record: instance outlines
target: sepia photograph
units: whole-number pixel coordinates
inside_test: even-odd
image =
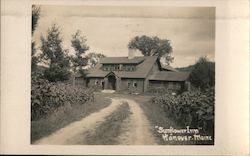
[[[1,6],[1,20],[0,89],[0,154],[7,155],[185,155],[197,156],[206,155],[244,156],[249,155],[249,94],[250,65],[249,54],[249,0],[177,0],[47,0],[0,0]]]
[[[143,6],[86,6],[32,5],[32,28],[31,81],[31,144],[38,145],[214,145],[214,141],[215,101],[215,7],[177,7]]]

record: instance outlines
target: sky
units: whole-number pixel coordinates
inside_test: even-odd
[[[172,55],[175,59],[170,65],[174,67],[183,67],[194,64],[200,56],[207,56],[208,60],[215,61],[215,7],[178,7],[144,6],[64,6],[42,5],[41,8],[41,16],[34,34],[33,38],[36,42],[39,49],[41,35],[46,36],[47,31],[53,24],[57,24],[61,29],[63,40],[63,48],[68,49],[72,55],[74,52],[70,42],[72,35],[78,30],[80,30],[87,40],[87,45],[91,48],[86,52],[102,53],[107,56],[128,56],[128,50],[127,45],[132,38],[139,35],[156,36],[162,39],[166,39],[170,40],[173,51]],[[136,55],[141,55],[141,53],[137,50]]]

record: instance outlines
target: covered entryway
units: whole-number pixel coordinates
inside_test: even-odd
[[[113,71],[109,73],[104,77],[104,90],[110,90],[119,91],[119,87],[120,77],[116,74],[118,73],[114,73]]]
[[[114,75],[110,75],[109,74],[108,79],[107,89],[116,90],[116,77]]]
[[[116,73],[112,71],[113,72],[108,73],[104,78],[104,90],[110,90],[119,91],[119,87],[120,77],[116,74],[118,73]]]

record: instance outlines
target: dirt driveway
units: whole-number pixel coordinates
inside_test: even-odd
[[[33,144],[55,144],[59,145],[66,144],[83,144],[85,136],[84,134],[90,131],[95,131],[105,120],[109,115],[116,111],[121,104],[125,102],[128,103],[131,114],[121,125],[121,132],[119,133],[119,137],[117,137],[118,143],[120,145],[144,145],[148,144],[152,145],[157,143],[156,142],[152,134],[151,126],[147,118],[138,103],[131,99],[119,97],[112,97],[112,103],[107,107],[98,112],[93,113],[86,117],[78,121],[72,123],[61,129],[46,137],[42,138]]]

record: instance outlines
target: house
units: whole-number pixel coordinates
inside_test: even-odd
[[[98,64],[91,70],[89,72],[86,77],[86,83],[88,87],[96,87],[100,89],[107,89],[119,91],[126,91],[140,93],[145,92],[151,88],[162,87],[175,91],[182,90],[187,90],[189,85],[188,76],[189,78],[189,72],[181,72],[171,67],[166,65],[162,65],[157,57],[158,56],[146,56],[134,57],[132,53],[127,57],[108,57],[102,58]]]

